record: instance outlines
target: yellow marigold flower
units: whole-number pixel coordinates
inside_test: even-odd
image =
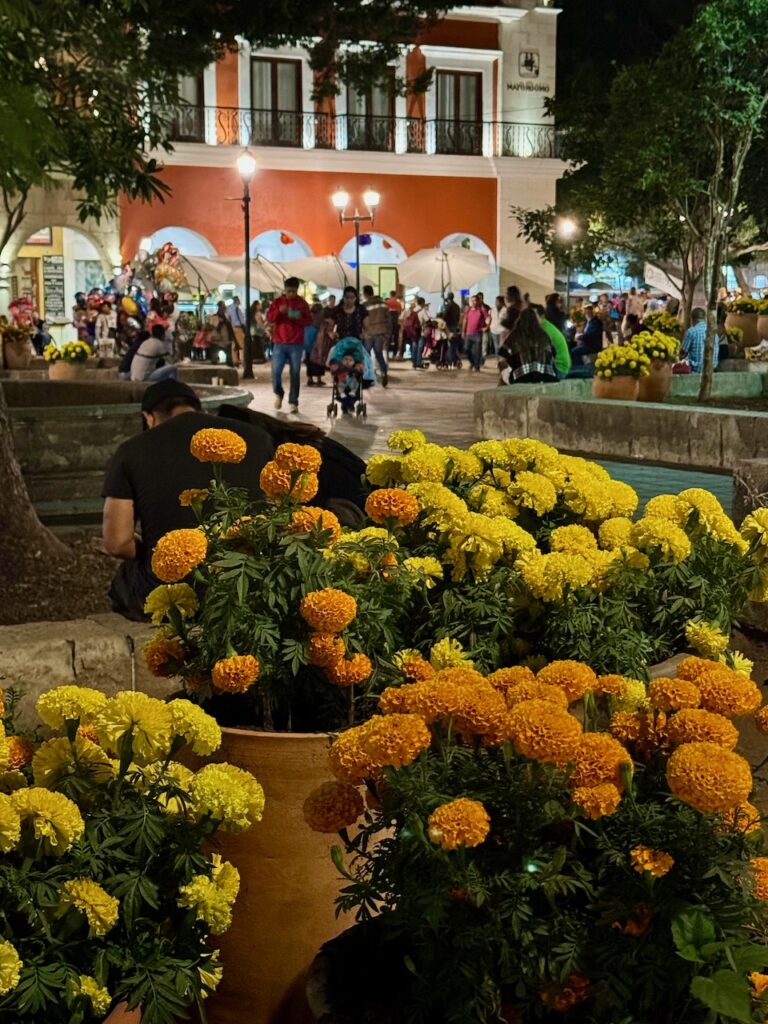
[[[208,543],[205,535],[200,529],[180,529],[171,531],[160,538],[152,555],[151,565],[153,573],[164,583],[176,583],[182,580],[204,561],[207,553]]]
[[[756,897],[761,900],[768,901],[768,857],[756,857],[751,859],[751,866],[754,877],[754,893]]]
[[[20,840],[21,830],[21,820],[18,812],[15,808],[10,796],[0,793],[0,853],[7,853],[14,849]]]
[[[433,811],[428,820],[427,831],[431,842],[445,850],[475,847],[483,843],[490,831],[490,816],[481,801],[460,797],[440,806]]]
[[[194,775],[189,785],[189,794],[193,811],[198,818],[209,816],[220,823],[223,830],[231,832],[243,832],[262,819],[264,807],[264,793],[262,787],[250,773],[227,763],[207,764]]]
[[[701,695],[697,686],[688,680],[659,677],[652,680],[649,685],[648,693],[652,706],[667,711],[674,711],[684,708],[698,708],[701,702]]]
[[[633,523],[629,518],[619,516],[610,518],[601,523],[598,529],[598,536],[601,547],[607,550],[618,550],[631,545],[630,539]]]
[[[204,922],[214,936],[221,934],[230,927],[232,918],[232,909],[240,888],[240,876],[238,870],[230,863],[222,860],[220,855],[214,854],[212,858],[212,868],[210,877],[203,874],[194,876],[189,883],[180,887],[177,902],[180,907],[191,909],[195,912],[197,920]]]
[[[191,488],[182,490],[179,496],[179,503],[181,507],[193,507],[196,505],[200,505],[209,497],[210,493],[209,488]]]
[[[547,701],[563,709],[567,709],[569,702],[565,691],[559,686],[538,682],[535,677],[531,680],[518,683],[506,688],[505,695],[508,707],[512,707],[522,701],[533,699]]]
[[[223,968],[219,961],[219,949],[214,949],[208,959],[206,967],[198,965],[198,972],[203,988],[203,999],[215,992],[223,977]]]
[[[568,484],[563,491],[563,501],[567,508],[588,522],[598,523],[615,515],[614,506],[603,483],[592,476],[578,474],[571,476]]]
[[[186,651],[180,640],[159,634],[144,646],[143,651],[148,670],[154,677],[168,678],[178,674],[183,663]]]
[[[86,916],[92,936],[105,936],[117,922],[119,913],[119,900],[113,897],[95,880],[87,878],[66,880],[61,888],[60,904],[65,907],[72,906]]]
[[[685,625],[685,637],[687,642],[697,653],[703,657],[716,660],[728,648],[729,638],[722,631],[701,620],[689,620]]]
[[[614,813],[618,808],[621,802],[621,794],[619,790],[614,784],[609,782],[592,787],[580,787],[573,790],[573,801],[585,816],[592,820],[596,820]]]
[[[94,977],[87,975],[80,975],[77,980],[70,979],[68,991],[72,999],[80,997],[85,997],[89,999],[93,1013],[100,1018],[107,1014],[112,1004],[112,997],[107,988],[99,985]]]
[[[756,725],[760,733],[764,735],[768,735],[768,705],[765,705],[756,712],[754,716]]]
[[[21,770],[8,770],[6,771],[0,771],[0,795],[7,795],[27,786],[27,781],[25,776]]]
[[[412,763],[421,751],[429,747],[431,740],[431,734],[425,723],[419,716],[412,714],[393,714],[370,719],[368,731],[361,738],[361,747],[377,767],[391,766],[397,768]]]
[[[290,473],[299,472],[315,474],[319,472],[322,461],[320,453],[317,449],[311,446],[291,443],[283,443],[276,449],[274,460],[281,469]]]
[[[623,788],[622,769],[632,769],[633,762],[625,748],[611,734],[592,732],[583,734],[576,745],[574,753],[575,766],[569,782],[574,788],[592,788],[602,783],[612,782],[620,792]]]
[[[449,668],[461,667],[470,669],[474,668],[474,664],[467,656],[461,643],[455,639],[446,637],[439,641],[430,648],[429,662],[436,671]]]
[[[691,554],[691,542],[683,529],[667,520],[646,515],[634,524],[631,533],[631,544],[640,550],[659,549],[664,558],[677,562],[682,561]]]
[[[722,669],[722,664],[718,662],[694,656],[690,656],[682,660],[677,668],[677,677],[695,683],[697,683],[700,676],[713,670]]]
[[[121,740],[130,732],[133,755],[136,762],[143,763],[165,757],[171,745],[172,715],[167,704],[140,692],[122,691],[109,701],[100,714],[95,724],[100,741],[104,747],[116,753],[121,753]]]
[[[471,482],[481,477],[484,468],[481,460],[473,452],[464,451],[454,446],[444,446],[443,450],[449,461],[447,469],[450,479],[462,482]]]
[[[92,724],[99,712],[107,703],[106,695],[95,689],[72,685],[64,685],[47,691],[40,696],[36,704],[36,712],[46,725],[53,729],[63,728],[67,720],[79,720],[81,725]]]
[[[73,744],[65,737],[48,740],[39,746],[32,759],[34,785],[54,789],[67,777],[77,776],[84,777],[96,784],[107,784],[117,775],[113,764],[99,745],[78,735]]]
[[[752,714],[760,705],[761,697],[759,688],[751,681],[720,665],[718,669],[703,673],[697,681],[701,697],[701,706],[705,709],[727,717],[735,717]]]
[[[377,524],[405,526],[415,521],[420,511],[418,500],[411,493],[395,488],[385,488],[373,492],[366,501],[365,510],[368,516]]]
[[[540,471],[541,463],[550,466],[559,466],[563,458],[555,448],[543,442],[529,438],[508,438],[502,442],[510,460],[512,468],[516,471],[524,470],[534,465]]]
[[[24,965],[15,948],[9,941],[0,940],[0,996],[4,996],[18,985],[22,969]]]
[[[18,735],[7,737],[8,754],[7,769],[12,770],[17,770],[23,767],[31,761],[34,752],[34,748],[31,742],[25,737]]]
[[[537,680],[534,672],[526,666],[519,665],[506,668],[501,668],[488,675],[487,680],[491,685],[503,692],[522,683],[533,683]]]
[[[379,454],[371,457],[368,461],[366,469],[367,478],[373,486],[386,488],[395,486],[403,482],[401,466],[402,460],[401,456],[392,456],[384,454]]]
[[[407,491],[417,499],[420,507],[425,514],[423,519],[427,524],[437,526],[439,530],[447,530],[457,518],[464,515],[469,511],[466,503],[448,488],[438,483],[423,482],[408,485]]]
[[[507,720],[508,733],[517,751],[521,754],[534,760],[563,766],[573,759],[583,730],[578,720],[549,701],[534,699],[518,703],[509,710]]]
[[[190,444],[190,452],[198,461],[205,462],[239,463],[244,459],[247,451],[246,441],[238,434],[231,430],[220,428],[205,428],[198,431],[192,436]]]
[[[575,524],[559,527],[553,530],[550,536],[550,546],[552,551],[562,551],[570,553],[585,554],[597,550],[597,541],[592,531],[586,527]]]
[[[756,546],[756,559],[761,562],[765,560],[768,553],[768,508],[759,508],[746,516],[741,525],[740,532],[743,539],[748,543]]]
[[[638,874],[648,873],[656,877],[662,877],[670,871],[674,864],[674,857],[664,852],[645,845],[639,845],[630,850],[630,860],[633,868]]]
[[[743,653],[736,650],[731,650],[720,656],[719,663],[725,664],[735,672],[747,679],[750,679],[754,668],[754,662],[745,656]]]
[[[326,589],[311,592],[302,599],[299,610],[302,618],[315,632],[332,633],[340,633],[353,621],[357,614],[357,603],[355,598],[336,588],[324,588]]]
[[[356,653],[349,659],[342,659],[326,667],[325,672],[330,682],[343,687],[355,685],[363,682],[370,678],[372,671],[372,664],[369,658],[363,653]]]
[[[354,727],[340,734],[334,739],[329,752],[329,764],[333,775],[341,782],[347,782],[354,785],[361,783],[373,775],[376,767],[372,756],[363,747],[363,741],[370,729],[373,718],[360,726]]]
[[[303,803],[303,818],[312,830],[324,833],[336,833],[354,824],[363,812],[364,806],[363,801],[357,789],[350,784],[336,781],[329,781],[315,788]]]
[[[444,481],[448,464],[448,457],[442,448],[437,445],[428,443],[408,453],[401,458],[401,474],[403,482],[410,483],[425,482],[430,481],[440,483]]]
[[[508,447],[509,442],[505,442],[497,440],[490,440],[473,443],[468,451],[488,467],[496,467],[504,469],[510,469],[513,460]]]
[[[136,766],[136,771],[130,776],[132,783],[145,792],[151,787],[159,787],[153,795],[163,813],[174,817],[187,818],[190,805],[189,791],[194,773],[179,762],[172,761],[166,766],[164,762],[157,761],[141,769]],[[177,794],[172,792],[171,789],[181,791]]]
[[[35,842],[41,842],[44,854],[60,856],[67,852],[80,838],[84,830],[84,821],[76,804],[60,793],[36,787],[31,787],[14,791],[10,797],[14,808],[20,817],[22,832],[29,830]]]
[[[670,742],[676,746],[686,743],[698,741],[710,742],[729,750],[735,749],[739,736],[738,731],[727,718],[703,709],[688,708],[680,711],[668,720],[668,734]]]
[[[260,672],[260,665],[257,659],[251,655],[234,655],[216,662],[211,671],[212,683],[214,688],[220,691],[230,693],[244,693],[258,680]]]
[[[222,738],[221,728],[213,717],[208,714],[198,705],[186,699],[178,698],[169,703],[172,721],[172,733],[185,739],[194,753],[200,756],[210,755],[220,747]]]
[[[574,702],[582,698],[585,692],[595,688],[597,681],[597,677],[593,670],[585,664],[572,660],[561,660],[552,662],[539,671],[536,678],[538,682],[559,686],[567,695],[569,702]]]
[[[513,482],[508,489],[508,494],[516,505],[532,510],[536,515],[541,516],[555,508],[558,498],[557,492],[550,480],[538,473],[526,471],[517,472]]]
[[[752,777],[749,765],[742,757],[712,742],[690,742],[679,746],[669,759],[666,775],[670,790],[676,798],[704,813],[727,812],[746,801],[752,788]]]
[[[197,596],[192,587],[185,583],[157,586],[148,596],[144,606],[144,613],[151,615],[153,623],[157,625],[170,616],[171,610],[177,610],[182,618],[189,618],[198,608]]]
[[[620,693],[612,698],[612,708],[616,711],[634,711],[646,703],[647,699],[646,685],[643,681],[627,677],[625,677]]]
[[[311,506],[306,506],[293,512],[291,518],[291,524],[289,528],[292,532],[312,532],[316,530],[327,531],[331,533],[328,543],[333,544],[338,540],[341,533],[341,525],[335,514],[322,508]]]
[[[387,443],[388,447],[393,450],[407,452],[427,444],[426,438],[422,431],[415,429],[411,430],[398,430],[391,433],[388,438]]]
[[[606,484],[608,496],[612,506],[612,513],[614,517],[631,517],[636,512],[639,502],[637,492],[627,483],[617,480],[608,480]]]
[[[435,558],[431,556],[424,557],[410,557],[403,560],[403,568],[411,579],[421,581],[429,590],[436,585],[436,581],[444,579],[444,572],[441,563]]]
[[[341,660],[346,652],[344,641],[332,633],[322,633],[318,632],[310,635],[308,643],[308,658],[309,664],[324,668],[329,666]]]
[[[472,510],[479,512],[491,518],[498,517],[516,518],[519,514],[519,509],[508,496],[505,490],[480,482],[471,488],[467,496],[467,501]]]
[[[559,551],[541,555],[537,550],[525,553],[518,559],[517,566],[520,570],[524,583],[534,597],[550,602],[561,601],[567,588],[574,590],[590,585],[595,580],[595,566],[582,555]]]

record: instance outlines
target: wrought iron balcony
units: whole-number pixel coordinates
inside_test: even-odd
[[[409,153],[528,158],[556,158],[560,155],[559,134],[554,126],[522,123],[416,118],[378,117],[317,112],[273,111],[226,107],[180,106],[160,112],[166,121],[172,141],[206,143],[210,145],[239,145]]]

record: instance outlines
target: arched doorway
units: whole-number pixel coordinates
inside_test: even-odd
[[[287,260],[303,258],[314,255],[310,246],[293,231],[275,229],[263,232],[251,240],[250,247],[251,256],[259,255],[273,262],[280,263]]]
[[[213,245],[202,235],[191,229],[178,226],[169,226],[156,231],[151,235],[141,241],[140,248],[152,253],[168,242],[177,247],[182,255],[190,256],[211,257],[216,255],[216,251]]]
[[[468,291],[472,294],[482,292],[487,304],[492,306],[495,299],[499,292],[499,273],[495,255],[492,249],[481,239],[473,234],[457,232],[444,237],[440,242],[440,246],[460,246],[472,252],[481,253],[489,257],[491,265],[491,272],[480,280]]]
[[[363,232],[361,236],[360,257],[361,268],[373,281],[378,282],[378,293],[386,297],[392,291],[396,291],[398,286],[397,265],[407,258],[406,250],[395,238],[380,232]],[[354,266],[356,261],[356,248],[354,236],[346,242],[339,254],[342,260]]]

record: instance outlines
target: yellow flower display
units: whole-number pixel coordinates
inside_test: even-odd
[[[212,869],[210,877],[202,874],[194,876],[189,883],[180,887],[178,901],[179,906],[193,910],[198,920],[203,921],[208,927],[213,935],[220,935],[230,927],[232,918],[232,909],[240,888],[240,876],[238,870],[230,863],[221,859],[220,855],[214,854],[212,858]]]
[[[402,566],[406,573],[415,580],[423,583],[427,589],[432,589],[436,585],[436,581],[444,579],[443,567],[437,558],[430,556],[424,557],[410,557],[403,560]]]
[[[8,853],[17,846],[21,835],[21,818],[10,796],[0,793],[0,853]]]
[[[517,567],[520,571],[523,581],[532,596],[546,602],[560,602],[567,590],[576,590],[588,586],[595,578],[595,568],[582,554],[558,551],[546,555],[534,550],[525,553],[518,559]]]
[[[630,850],[630,861],[633,869],[640,874],[648,873],[655,877],[662,877],[670,872],[674,864],[674,857],[664,852],[645,845],[639,845]]]
[[[171,714],[171,727],[173,735],[183,737],[190,746],[193,752],[200,756],[207,756],[214,752],[220,747],[222,738],[221,728],[213,717],[208,714],[198,705],[186,699],[177,698],[169,703]]]
[[[419,502],[410,492],[396,488],[385,488],[373,492],[366,500],[365,510],[370,519],[377,524],[386,525],[406,526],[414,522],[420,511]]]
[[[701,707],[709,711],[728,717],[735,717],[752,714],[759,707],[761,700],[760,691],[756,684],[724,666],[720,666],[699,676],[697,683],[701,697]]]
[[[311,592],[302,599],[299,610],[301,616],[311,629],[317,632],[328,633],[340,633],[354,620],[357,614],[357,603],[355,598],[336,588],[324,588],[326,589]]]
[[[0,996],[4,996],[18,985],[22,969],[24,965],[16,949],[10,941],[0,940]]]
[[[37,787],[16,790],[10,797],[13,806],[20,818],[22,839],[29,834],[35,843],[41,843],[44,852],[48,855],[60,856],[68,851],[80,838],[84,830],[84,821],[76,804],[62,794]]]
[[[550,535],[550,545],[552,551],[561,551],[578,554],[588,554],[597,549],[597,541],[592,531],[581,525],[574,524],[555,528]]]
[[[579,787],[573,790],[573,801],[585,816],[592,820],[598,820],[603,817],[609,816],[617,810],[621,802],[621,792],[612,782],[598,784],[593,787]]]
[[[632,759],[627,751],[617,739],[606,733],[592,732],[583,734],[575,745],[573,756],[574,768],[569,781],[574,788],[592,788],[603,783],[613,783],[620,792],[623,788],[623,772],[632,770]]]
[[[468,657],[461,643],[453,638],[447,637],[434,644],[430,649],[429,660],[433,668],[437,671],[449,668],[462,667],[472,669],[475,665]]]
[[[415,429],[410,430],[398,430],[391,433],[388,438],[387,444],[389,448],[396,451],[407,452],[422,446],[427,443],[426,438],[422,431]]]
[[[189,618],[198,608],[198,600],[195,591],[186,582],[156,587],[148,596],[144,606],[145,614],[151,615],[153,624],[157,625],[170,617],[172,611],[177,611],[182,619]]]
[[[768,508],[759,508],[746,516],[741,525],[740,534],[747,543],[756,547],[756,559],[761,562],[766,560],[768,556]]]
[[[118,754],[121,752],[121,742],[129,733],[134,759],[140,763],[145,763],[165,756],[170,748],[172,735],[172,715],[168,704],[140,692],[122,691],[109,700],[96,719],[95,726],[100,742],[105,748]]]
[[[447,471],[449,479],[464,482],[471,482],[480,478],[483,473],[483,463],[477,456],[470,451],[464,451],[454,446],[445,446],[443,450],[448,459]]]
[[[698,620],[689,620],[685,625],[685,637],[688,644],[702,657],[716,660],[728,648],[729,637],[716,628],[705,622]]]
[[[306,506],[293,512],[290,529],[294,532],[330,531],[329,543],[333,544],[338,540],[341,533],[341,525],[334,513],[318,507],[310,506]]]
[[[509,710],[506,724],[509,735],[518,753],[538,761],[563,766],[573,759],[583,730],[578,720],[549,701],[538,699],[521,701]]]
[[[630,538],[632,545],[642,551],[651,550],[659,550],[664,558],[677,562],[685,560],[691,553],[691,542],[684,530],[668,520],[646,515],[633,524]]]
[[[366,468],[366,474],[368,479],[373,486],[386,488],[393,487],[403,482],[401,466],[402,460],[400,456],[393,456],[382,454],[370,456]]]
[[[532,510],[536,515],[541,516],[555,508],[558,498],[557,492],[554,486],[548,478],[538,473],[527,471],[522,471],[517,473],[513,483],[508,487],[508,493],[513,502],[519,507]]]
[[[597,681],[597,676],[589,666],[577,661],[569,660],[561,660],[552,662],[540,670],[536,677],[538,682],[557,686],[565,692],[570,703],[580,699],[587,691],[595,688]]]
[[[289,473],[310,473],[315,474],[319,472],[322,461],[320,453],[317,449],[309,445],[303,445],[292,443],[286,443],[279,445],[275,452],[274,460],[281,469]]]
[[[79,720],[81,725],[89,725],[94,722],[98,714],[107,704],[107,696],[96,689],[72,685],[63,685],[47,691],[40,696],[36,704],[36,712],[46,725],[53,729],[62,729],[67,721]]]
[[[401,767],[412,762],[421,752],[430,746],[431,734],[425,723],[419,716],[412,714],[392,714],[371,719],[367,730],[361,739],[361,747],[376,767]]]
[[[718,661],[725,664],[738,674],[750,680],[754,667],[754,662],[748,658],[742,653],[736,650],[731,650],[725,654],[721,655]]]
[[[448,466],[448,456],[444,449],[435,444],[427,443],[402,456],[401,462],[401,475],[404,483],[413,483],[430,481],[440,483],[444,482]]]
[[[243,832],[262,819],[264,807],[264,793],[262,787],[249,773],[230,764],[207,764],[193,776],[189,786],[189,794],[193,811],[198,818],[207,816],[221,823],[222,830],[232,832]]]
[[[427,833],[431,842],[445,850],[476,847],[485,841],[490,831],[490,816],[481,801],[460,797],[440,806],[433,811],[428,820]]]
[[[746,801],[752,788],[752,777],[749,765],[742,757],[712,742],[689,742],[678,747],[669,759],[666,775],[671,792],[678,799],[704,813],[727,812]]]
[[[113,897],[95,880],[87,878],[67,880],[61,887],[60,904],[64,907],[72,907],[84,914],[87,919],[91,936],[104,936],[116,925],[119,914],[119,900]]]
[[[371,661],[365,654],[358,652],[348,659],[344,658],[334,662],[325,668],[328,679],[336,685],[344,687],[360,684],[370,678],[373,669]]]
[[[600,546],[607,550],[618,550],[631,546],[632,520],[621,516],[616,516],[602,522],[598,529],[598,535]]]
[[[179,496],[179,503],[181,507],[190,507],[194,508],[200,506],[210,495],[210,490],[207,488],[190,488],[182,490]]]
[[[143,647],[143,651],[148,670],[154,677],[171,677],[178,674],[185,657],[185,649],[182,643],[177,639],[159,633]]]
[[[112,1004],[112,997],[106,987],[99,985],[95,978],[89,975],[81,975],[75,980],[70,980],[68,991],[72,999],[79,997],[85,997],[90,1000],[92,1010],[95,1015],[102,1017],[108,1013]]]
[[[154,549],[151,562],[152,572],[164,583],[176,583],[181,581],[203,562],[207,554],[208,544],[205,534],[200,529],[176,529],[161,537]]]
[[[729,750],[734,750],[740,736],[734,725],[725,717],[700,708],[689,708],[679,711],[669,719],[667,730],[670,742],[675,746],[696,741],[703,741],[715,744]]]
[[[211,671],[212,684],[215,689],[227,693],[244,693],[258,680],[260,673],[260,665],[257,659],[251,655],[233,655],[216,662]]]
[[[663,677],[659,677],[651,680],[648,689],[648,695],[653,707],[668,711],[673,711],[685,708],[698,708],[701,702],[701,695],[695,683],[683,679]]]
[[[335,833],[354,824],[363,812],[363,801],[357,789],[350,784],[336,781],[330,781],[322,784],[310,793],[303,805],[303,816],[309,827],[315,831],[325,833]]]
[[[489,468],[496,468],[509,469],[513,464],[513,456],[508,447],[509,442],[494,440],[475,442],[468,451]]]
[[[65,778],[78,775],[100,785],[110,782],[116,774],[114,765],[100,746],[90,740],[78,735],[72,744],[67,737],[56,738],[43,742],[36,751],[32,759],[32,770],[35,785],[53,789]]]
[[[633,711],[645,705],[647,701],[647,695],[646,684],[641,680],[634,679],[629,677],[624,677],[623,683],[620,692],[612,697],[612,708],[617,711]]]
[[[609,380],[619,376],[625,376],[640,377],[648,375],[651,360],[644,350],[634,346],[634,342],[620,345],[613,344],[606,347],[598,355],[595,361],[595,373],[597,377]]]
[[[241,436],[232,430],[221,428],[205,428],[198,431],[192,436],[190,444],[190,452],[198,461],[206,463],[238,463],[243,460],[247,452],[247,444]]]
[[[763,900],[768,901],[768,857],[763,856],[752,858],[751,864],[754,880],[754,893],[757,898]]]

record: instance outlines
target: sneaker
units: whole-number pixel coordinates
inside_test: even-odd
[[[299,410],[298,404],[289,404],[288,411],[293,414],[297,414]]]
[[[382,386],[387,389],[388,383],[388,374],[384,373],[382,377]]]
[[[274,407],[277,411],[282,408],[283,400],[283,396],[277,395],[274,400]]]

